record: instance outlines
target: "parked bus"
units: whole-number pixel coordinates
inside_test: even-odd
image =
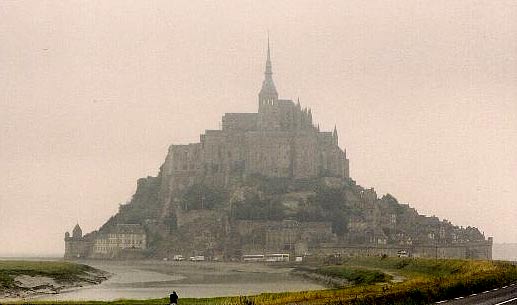
[[[265,258],[266,262],[289,262],[289,254],[281,253],[283,254],[267,254]]]
[[[243,255],[242,257],[242,261],[247,262],[262,262],[266,259],[264,259],[264,255],[260,254],[253,254],[249,255]]]
[[[192,256],[188,259],[191,261],[197,262],[201,261],[205,261],[205,257],[203,256]]]

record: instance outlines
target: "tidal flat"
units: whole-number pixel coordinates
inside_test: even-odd
[[[39,295],[31,300],[52,301],[88,300],[107,301],[121,299],[153,299],[167,297],[174,289],[183,298],[201,298],[259,294],[265,292],[290,292],[326,289],[324,285],[317,281],[309,279],[291,272],[293,268],[282,264],[274,265],[267,265],[259,263],[190,262],[152,261],[92,261],[81,261],[81,263],[107,272],[112,275],[107,280],[97,285],[64,291],[58,294],[51,294]]]

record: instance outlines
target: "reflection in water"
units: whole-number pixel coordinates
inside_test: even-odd
[[[323,289],[324,287],[318,284],[290,274],[290,269],[283,267],[270,267],[260,264],[213,263],[167,262],[104,262],[90,261],[85,263],[113,274],[111,278],[101,284],[72,290],[55,295],[47,295],[35,298],[39,300],[99,300],[163,298],[168,296],[173,290],[177,291],[181,298],[191,297],[195,298],[208,297],[257,294],[265,292],[297,291]]]

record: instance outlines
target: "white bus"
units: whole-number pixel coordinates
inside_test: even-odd
[[[247,262],[263,262],[264,260],[264,255],[260,254],[252,254],[250,255],[243,255],[242,257],[242,261]]]
[[[205,257],[203,256],[192,256],[188,259],[191,261],[197,262],[200,261],[205,261]]]
[[[268,262],[289,262],[289,254],[281,253],[283,254],[267,254],[265,259],[267,263]]]

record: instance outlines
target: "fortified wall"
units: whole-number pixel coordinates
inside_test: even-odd
[[[401,251],[412,257],[444,259],[492,259],[492,249],[493,241],[490,237],[488,241],[482,241],[468,242],[456,244],[433,244],[399,245],[357,245],[333,243],[326,244],[322,244],[317,248],[312,249],[314,255],[333,256],[331,255],[348,256],[380,256],[384,255],[391,256],[400,256]]]

